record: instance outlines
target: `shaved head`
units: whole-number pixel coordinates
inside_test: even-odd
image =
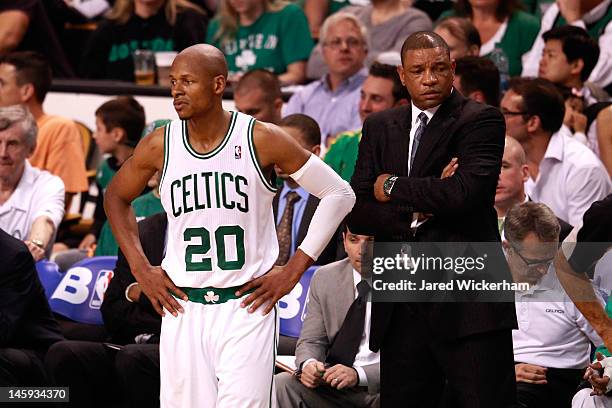
[[[450,59],[450,50],[447,44],[441,36],[434,32],[430,31],[420,31],[412,34],[404,41],[401,50],[401,54],[402,64],[404,64],[405,54],[408,50],[417,50],[438,48],[442,48],[446,54],[448,54]]]
[[[524,165],[527,163],[524,149],[518,141],[512,137],[506,136],[505,139],[505,145],[504,150],[508,157],[515,161],[518,165]],[[506,156],[506,154],[503,155]]]
[[[205,70],[206,73],[212,77],[222,75],[227,79],[228,71],[227,63],[223,53],[217,48],[208,44],[196,44],[185,49],[178,54],[175,60],[181,62],[185,60]]]

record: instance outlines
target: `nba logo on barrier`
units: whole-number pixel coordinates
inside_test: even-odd
[[[236,145],[234,148],[235,155],[235,159],[241,159],[241,147],[240,145]]]
[[[108,270],[102,269],[98,274],[94,288],[89,304],[90,307],[96,309],[100,309],[104,294],[110,282],[114,275],[114,273],[112,270]]]

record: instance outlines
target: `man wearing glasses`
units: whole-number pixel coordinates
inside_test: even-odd
[[[606,170],[599,159],[590,149],[563,133],[561,127],[565,111],[563,98],[552,83],[544,79],[514,78],[509,82],[509,89],[502,99],[500,106],[506,122],[506,133],[521,144],[526,154],[529,176],[525,184],[525,191],[533,201],[543,203],[550,207],[557,216],[573,226],[581,226],[583,215],[592,203],[605,197],[612,192],[612,184]]]
[[[570,406],[573,395],[582,378],[583,369],[588,366],[591,342],[598,346],[604,343],[578,310],[557,280],[553,262],[558,247],[560,226],[554,214],[545,204],[526,202],[515,206],[507,213],[504,223],[505,238],[503,245],[514,282],[525,282],[530,284],[530,290],[516,292],[515,302],[519,329],[513,331],[513,340],[518,400],[528,408],[535,407],[541,408]]]
[[[362,23],[353,15],[340,12],[329,17],[323,25],[320,34],[320,40],[323,50],[323,56],[328,69],[328,74],[301,89],[292,96],[283,110],[283,116],[298,113],[306,114],[316,120],[321,129],[322,144],[325,148],[335,135],[348,129],[358,129],[362,126],[358,110],[361,87],[368,74],[364,64],[367,53],[366,30]]]

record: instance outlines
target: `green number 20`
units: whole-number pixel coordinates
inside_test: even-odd
[[[244,231],[240,226],[234,225],[229,226],[221,226],[215,231],[214,235],[217,251],[217,263],[220,269],[225,270],[238,270],[242,268],[245,262]],[[204,257],[199,261],[193,261],[194,255],[206,255],[211,249],[210,233],[206,228],[200,227],[187,228],[184,232],[184,241],[191,242],[193,238],[200,238],[200,244],[190,245],[186,247],[185,255],[186,271],[212,271],[212,259],[209,257]],[[225,239],[226,236],[235,236],[237,259],[232,261],[228,261],[226,256]]]

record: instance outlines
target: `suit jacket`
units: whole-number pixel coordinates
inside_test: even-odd
[[[35,267],[34,261],[29,251],[23,242],[14,238],[0,229],[0,291],[0,348],[13,348],[45,351],[51,344],[64,339],[58,325],[53,317]]]
[[[318,206],[320,200],[315,196],[309,195],[297,233],[295,248],[297,249],[304,239],[313,216]],[[339,230],[337,230],[319,257],[315,262],[316,265],[322,265],[334,262],[337,258],[337,254],[339,235]],[[274,218],[276,222],[278,211],[278,207],[281,189],[279,191],[273,199],[273,206]]]
[[[411,104],[370,115],[365,121],[356,166],[351,185],[357,197],[357,201],[349,218],[349,228],[356,234],[374,235],[377,241],[464,242],[500,241],[494,204],[495,193],[504,147],[505,123],[499,110],[467,99],[455,90],[441,105],[426,128],[417,151],[409,177],[407,173],[409,138],[411,126]],[[430,304],[424,319],[432,323],[432,329],[448,339],[492,330],[517,328],[514,303],[483,304],[472,303],[456,304]],[[373,303],[371,347],[376,350],[385,334],[393,309],[393,304]],[[374,197],[373,186],[377,176],[384,173],[400,176],[392,189],[390,203],[380,203]],[[421,212],[433,214],[413,235],[410,228],[413,212]],[[453,157],[458,157],[459,168],[452,178],[439,179],[443,169]],[[507,270],[502,273],[511,282],[511,273]],[[503,257],[500,245],[498,257]]]
[[[353,269],[348,259],[348,258],[318,268],[311,280],[307,312],[297,344],[296,351],[296,364],[299,366],[309,358],[314,358],[320,361],[325,361],[328,350],[343,323],[349,308],[355,299]],[[380,389],[380,363],[363,366],[368,382],[368,393],[373,394],[378,393]]]
[[[119,249],[117,262],[114,272],[114,277],[110,282],[104,297],[101,309],[106,328],[111,335],[113,342],[120,344],[134,343],[134,339],[137,335],[146,333],[151,334],[160,334],[161,318],[154,309],[146,295],[141,294],[139,301],[133,303],[128,301],[125,296],[125,290],[131,283],[136,282],[124,254]],[[159,213],[146,218],[138,223],[139,234],[144,253],[151,265],[161,265],[164,253],[167,218],[165,213]]]

